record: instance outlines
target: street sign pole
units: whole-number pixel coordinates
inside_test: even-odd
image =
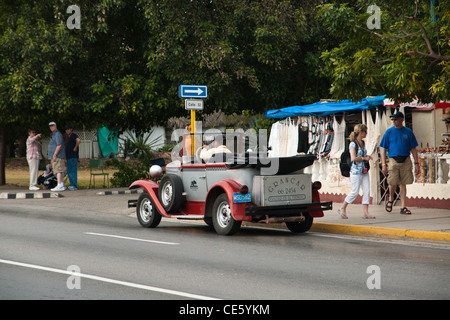
[[[196,110],[191,110],[191,146],[191,155],[194,155],[195,150],[195,133],[196,131],[195,124]]]
[[[208,94],[207,87],[206,85],[180,85],[178,89],[178,94],[180,98],[193,98],[202,99],[207,98]],[[191,139],[191,155],[195,155],[195,138],[196,128],[195,126],[196,110],[203,110],[203,100],[185,100],[185,106],[186,110],[190,110],[191,116],[191,131],[190,135]]]

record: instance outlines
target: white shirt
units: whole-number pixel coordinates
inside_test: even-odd
[[[217,146],[219,147],[208,149],[204,148],[201,150],[200,157],[206,162],[210,161],[209,160],[212,156],[213,155],[217,153],[230,153],[232,152],[228,149],[227,149],[225,145],[224,145]]]

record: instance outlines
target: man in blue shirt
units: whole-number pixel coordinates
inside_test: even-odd
[[[48,158],[51,162],[52,170],[57,175],[58,185],[54,188],[50,191],[64,191],[65,189],[63,179],[63,174],[65,170],[65,160],[66,156],[63,137],[60,131],[58,131],[57,127],[55,122],[50,122],[49,127],[52,132],[52,136],[49,144],[47,154]]]
[[[390,116],[394,125],[385,132],[380,144],[380,148],[382,167],[382,174],[388,175],[389,193],[389,200],[386,204],[386,211],[391,212],[392,210],[394,194],[398,184],[400,186],[401,214],[411,214],[411,212],[406,206],[406,184],[412,184],[414,180],[412,172],[412,164],[410,154],[413,153],[415,173],[419,174],[419,168],[418,157],[416,148],[418,145],[417,141],[411,129],[403,126],[404,116],[402,112],[397,112]],[[389,167],[386,161],[386,152],[388,153],[389,161]]]

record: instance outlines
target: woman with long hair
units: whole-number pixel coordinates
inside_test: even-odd
[[[355,200],[359,193],[360,188],[362,188],[363,195],[362,199],[363,209],[363,218],[368,219],[374,219],[374,216],[369,215],[368,209],[370,201],[370,182],[368,170],[368,161],[373,159],[371,156],[367,156],[367,152],[364,140],[367,134],[367,126],[363,124],[359,124],[355,126],[349,138],[351,142],[350,141],[349,149],[352,163],[350,173],[351,191],[345,199],[342,207],[338,209],[338,213],[343,219],[347,219],[346,211],[348,204],[351,204]]]

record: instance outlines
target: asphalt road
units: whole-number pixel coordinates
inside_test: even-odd
[[[73,208],[61,199],[15,200],[0,202],[0,299],[231,299],[236,300],[347,299],[450,299],[450,246],[400,241],[390,241],[310,233],[299,235],[280,230],[244,228],[238,233],[229,237],[218,235],[203,223],[163,220],[157,229],[145,229],[139,225],[135,216],[126,208],[127,195],[103,196],[99,205],[99,199],[77,199],[84,202],[93,201],[92,205]]]

